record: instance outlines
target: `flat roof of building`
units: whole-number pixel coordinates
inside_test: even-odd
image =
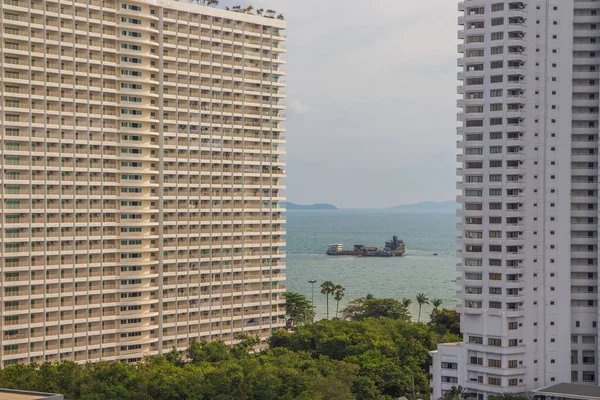
[[[600,387],[593,385],[588,385],[573,383],[559,383],[559,384],[548,386],[544,388],[533,390],[534,393],[540,395],[563,397],[574,398],[572,399],[600,400]]]
[[[47,393],[37,392],[33,392],[17,390],[4,389],[0,389],[0,400],[65,400],[63,395]]]

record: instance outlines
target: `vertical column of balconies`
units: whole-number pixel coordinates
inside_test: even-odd
[[[75,270],[65,274],[62,270],[61,285],[76,292],[71,304],[67,303],[67,298],[61,296],[61,305],[65,305],[66,310],[61,312],[74,323],[60,326],[60,347],[73,347],[73,352],[60,354],[77,361],[98,360],[114,351],[110,345],[102,345],[105,334],[111,335],[114,328],[115,268],[115,247],[114,226],[116,206],[115,190],[116,140],[114,129],[116,115],[114,63],[114,24],[103,29],[104,17],[114,13],[114,3],[105,2],[103,9],[98,3],[89,5],[81,3],[57,4],[61,18],[61,31],[73,32],[74,39],[69,49],[61,45],[61,64],[63,55],[67,55],[73,71],[62,79],[68,89],[74,88],[73,96],[68,91],[63,96],[63,113],[67,113],[75,128],[74,143],[75,159],[61,162],[61,168],[74,176],[73,206],[75,215],[73,232],[74,240],[70,247],[74,254]],[[64,246],[61,250],[70,250]],[[108,131],[113,125],[113,132]]]
[[[457,174],[462,178],[457,187],[463,191],[458,200],[463,206],[459,213],[462,218],[459,256],[461,260],[458,266],[460,273],[461,325],[465,338],[467,353],[466,384],[472,390],[484,393],[522,391],[524,384],[524,346],[518,332],[523,320],[523,225],[524,159],[523,155],[525,75],[525,33],[524,27],[527,13],[524,2],[494,3],[473,0],[459,6],[465,13],[458,21],[465,28],[458,34],[465,42],[458,48],[465,56],[459,60],[459,78],[465,84],[458,89],[463,98],[458,104],[463,110],[458,116],[463,125],[458,131],[462,138],[457,144],[462,153],[457,158],[462,165]]]
[[[164,228],[165,258],[163,262],[164,278],[163,334],[162,341],[163,348],[172,346],[185,347],[190,339],[198,337],[198,306],[199,276],[198,269],[200,250],[198,233],[199,221],[198,215],[199,207],[198,187],[199,183],[198,169],[199,161],[199,150],[192,143],[193,134],[190,126],[197,127],[199,123],[198,112],[190,108],[189,96],[191,91],[198,92],[198,81],[191,77],[190,71],[198,68],[190,64],[190,49],[187,14],[182,13],[178,18],[177,11],[165,10],[162,12],[163,53],[163,69],[164,145],[165,219],[169,225]],[[181,30],[177,25],[181,21]]]
[[[0,346],[0,354],[4,365],[14,362],[27,360],[30,319],[28,314],[30,298],[29,281],[32,272],[30,254],[20,252],[21,247],[30,246],[29,233],[32,219],[29,196],[30,185],[25,175],[31,173],[28,167],[31,163],[31,144],[28,138],[31,134],[31,119],[25,111],[30,105],[30,92],[36,88],[25,83],[31,78],[26,68],[30,63],[30,44],[20,38],[29,36],[30,30],[28,25],[29,15],[28,7],[15,3],[4,3],[0,6],[2,37],[2,90],[0,94],[1,151],[2,155],[1,171],[2,187],[0,191],[2,198],[2,231],[0,235],[2,246],[0,250],[2,274],[1,285],[2,311]]]
[[[119,146],[117,183],[118,189],[118,252],[119,268],[117,272],[118,336],[116,340],[119,344],[118,353],[120,359],[136,360],[143,354],[152,354],[159,351],[156,334],[160,327],[159,314],[159,280],[161,276],[159,257],[161,234],[159,230],[159,193],[160,188],[159,175],[158,119],[156,104],[159,78],[159,58],[156,54],[159,49],[157,19],[152,12],[153,8],[146,2],[127,1],[121,4],[121,10],[117,13],[118,47],[117,67],[119,76],[117,92],[119,118],[118,135]]]
[[[572,310],[571,327],[571,381],[598,384],[598,331],[597,327],[598,313],[598,132],[600,65],[595,55],[600,51],[599,35],[595,29],[600,20],[600,6],[594,2],[575,1],[573,35],[573,106],[572,110],[571,179],[571,303]]]
[[[100,342],[100,359],[110,360],[116,358],[118,353],[118,343],[116,330],[117,324],[118,295],[116,288],[118,224],[117,214],[118,202],[117,174],[118,168],[118,124],[117,89],[118,85],[117,56],[117,37],[116,16],[118,4],[108,1],[96,1],[89,4],[89,10],[83,3],[81,12],[89,11],[89,17],[96,23],[89,29],[94,38],[90,43],[90,63],[94,64],[92,71],[93,79],[100,90],[90,88],[89,99],[90,106],[94,109],[94,114],[100,114],[102,121],[100,128],[94,126],[89,138],[90,157],[89,172],[91,177],[90,190],[90,203],[95,204],[101,202],[102,208],[91,206],[89,224],[93,227],[88,237],[94,248],[101,256],[101,269],[91,269],[90,274],[81,273],[76,276],[82,281],[101,279],[102,294],[94,293],[89,299],[95,304],[101,304],[100,329],[101,335],[99,341],[94,338],[85,342],[86,330],[79,329],[80,340],[97,347]],[[86,303],[82,298],[78,305],[84,307]],[[76,360],[81,361],[85,360],[76,356]],[[85,231],[84,225],[80,230]]]
[[[282,203],[286,199],[284,194],[285,186],[282,181],[285,170],[284,148],[285,144],[285,128],[283,124],[285,120],[283,113],[284,108],[280,103],[285,97],[283,90],[285,88],[284,75],[281,68],[283,64],[282,56],[285,51],[283,44],[284,39],[279,29],[271,28],[265,33],[263,29],[263,37],[262,48],[266,48],[267,62],[263,61],[262,81],[268,81],[267,88],[270,88],[269,106],[266,113],[270,128],[269,140],[262,145],[263,156],[271,160],[271,172],[270,185],[266,190],[269,194],[269,210],[271,227],[268,233],[271,240],[271,258],[268,272],[263,270],[263,278],[267,280],[276,296],[271,296],[271,329],[280,328],[284,322],[284,315],[282,301],[282,294],[285,288],[284,283],[284,276],[281,271],[285,268],[285,253],[282,248],[285,244],[283,226],[284,218]],[[265,97],[263,97],[262,108],[265,115]]]

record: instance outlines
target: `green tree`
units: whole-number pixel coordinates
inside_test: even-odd
[[[418,293],[416,297],[417,302],[419,306],[418,317],[418,321],[416,322],[420,322],[422,307],[425,304],[429,304],[429,300],[427,296],[423,293]]]
[[[441,399],[444,400],[462,400],[466,398],[465,395],[465,390],[462,386],[458,385],[459,386],[453,386],[445,393]]]
[[[428,324],[431,326],[434,331],[441,335],[448,333],[455,335],[460,335],[460,315],[453,309],[445,308],[443,309],[434,309],[430,315],[430,320]]]
[[[294,321],[296,325],[302,325],[313,320],[314,314],[312,302],[303,295],[295,292],[285,292],[286,304],[286,317]]]
[[[487,400],[529,400],[533,397],[524,394],[523,394],[501,393],[503,394],[494,395],[490,395]]]
[[[256,15],[261,16],[263,15],[264,11],[264,9],[262,8],[256,10]]]
[[[342,319],[357,321],[361,321],[370,318],[378,318],[382,317],[402,320],[406,321],[410,320],[410,314],[404,306],[403,304],[394,299],[380,299],[374,298],[372,299],[360,298],[352,301],[341,311]]]
[[[278,18],[276,19],[283,20],[285,19],[283,14],[280,14],[276,17]]]
[[[276,13],[276,11],[269,9],[267,9],[265,13],[266,16],[270,18],[273,18]]]
[[[326,296],[327,319],[329,319],[329,295],[333,294],[333,293],[335,289],[335,285],[330,281],[326,281],[321,284],[321,294],[327,295]]]
[[[345,294],[345,288],[340,285],[336,285],[333,292],[333,296],[336,301],[336,318],[338,318],[339,303],[343,298]]]
[[[439,308],[443,303],[444,302],[440,299],[432,299],[431,302],[432,306],[433,304],[434,310],[440,309]]]
[[[409,298],[403,297],[401,301],[404,306],[404,307],[408,309],[412,303],[412,300]]]
[[[208,343],[206,342],[202,342],[192,341],[189,346],[186,352],[187,357],[193,364],[200,364],[203,362],[218,362],[230,359],[229,349],[225,343],[220,341],[216,341]]]

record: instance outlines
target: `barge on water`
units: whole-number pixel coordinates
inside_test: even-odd
[[[344,250],[342,244],[335,244],[329,245],[326,254],[332,256],[347,256],[370,257],[398,257],[403,255],[406,250],[404,242],[396,236],[393,236],[392,241],[385,242],[385,246],[383,249],[376,247],[360,245],[354,245],[353,250]]]

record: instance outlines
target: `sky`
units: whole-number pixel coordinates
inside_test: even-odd
[[[343,208],[377,208],[423,201],[443,201],[455,198],[456,140],[457,2],[450,0],[252,0],[222,0],[219,7],[251,4],[256,8],[272,9],[283,14],[288,23],[286,64],[287,98],[287,197],[290,202],[305,204],[320,202],[331,203]]]

